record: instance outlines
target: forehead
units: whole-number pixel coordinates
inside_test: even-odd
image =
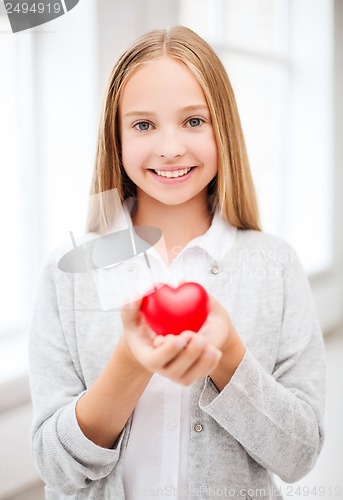
[[[206,104],[206,100],[202,88],[189,68],[181,62],[171,57],[164,56],[159,58],[143,63],[129,78],[123,90],[120,101],[122,111],[129,107],[144,107],[144,109],[148,106],[156,107],[168,105],[168,104],[181,107],[188,106],[194,103],[201,104]]]

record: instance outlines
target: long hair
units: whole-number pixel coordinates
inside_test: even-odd
[[[119,123],[119,103],[122,92],[130,76],[144,63],[163,56],[171,57],[185,64],[195,77],[202,88],[209,108],[218,154],[218,173],[208,186],[208,196],[213,209],[218,208],[221,215],[226,221],[236,228],[261,230],[257,202],[239,115],[232,87],[224,66],[214,51],[201,37],[187,27],[180,26],[167,30],[154,30],[142,36],[119,58],[112,71],[109,82],[99,129],[97,151],[91,190],[91,195],[99,195],[98,202],[89,204],[87,231],[104,233],[112,224],[116,215],[115,208],[109,203],[102,202],[101,193],[116,188],[122,203],[128,196],[135,196],[136,188],[125,172],[121,158]]]

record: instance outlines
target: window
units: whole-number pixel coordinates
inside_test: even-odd
[[[0,283],[1,315],[0,326],[0,336],[14,337],[13,333],[22,333],[26,335],[29,331],[39,275],[46,260],[56,247],[68,239],[70,229],[78,235],[85,222],[97,134],[100,93],[97,87],[97,72],[95,66],[95,26],[94,3],[80,2],[78,8],[48,24],[16,34],[12,33],[2,2],[0,2],[0,60],[1,64],[0,81],[0,180],[2,189],[0,200],[2,240],[1,251],[2,273]]]
[[[31,48],[30,39],[23,45],[23,36],[12,34],[6,14],[0,11],[0,59],[1,63],[0,84],[0,107],[1,111],[0,130],[1,145],[0,150],[0,184],[2,188],[0,199],[2,242],[1,248],[2,276],[0,282],[1,310],[1,318],[0,333],[11,333],[22,328],[30,310],[29,289],[32,276],[32,266],[29,265],[32,250],[26,228],[25,219],[31,211],[29,196],[31,180],[30,175],[30,158],[29,154],[31,133],[28,121],[28,112],[30,85],[29,75]],[[22,139],[26,136],[25,145]]]
[[[258,195],[262,221],[264,231],[278,235],[294,246],[309,274],[317,273],[327,268],[332,262],[332,229],[329,222],[332,218],[332,174],[333,170],[332,113],[332,53],[333,24],[332,5],[330,0],[302,1],[288,0],[186,0],[180,0],[180,22],[199,33],[213,46],[226,67],[234,89],[240,113],[252,171]]]

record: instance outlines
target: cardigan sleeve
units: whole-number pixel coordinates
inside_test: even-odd
[[[124,434],[123,430],[113,449],[102,448],[85,437],[78,424],[75,412],[76,401],[85,393],[86,389],[81,377],[76,369],[62,328],[57,297],[54,266],[49,264],[42,273],[38,289],[35,311],[33,316],[29,348],[30,381],[34,415],[32,430],[32,447],[35,460],[44,482],[50,487],[62,493],[71,495],[88,486],[91,481],[98,480],[108,475],[116,467]]]
[[[255,461],[287,482],[295,482],[308,473],[313,466],[322,448],[324,439],[323,418],[326,383],[326,364],[324,344],[316,313],[311,290],[307,278],[296,254],[292,251],[292,256],[285,271],[283,282],[283,310],[281,326],[279,334],[279,348],[273,372],[269,374],[249,349],[230,381],[220,393],[210,378],[206,379],[199,403],[200,408],[215,419],[220,425],[238,441]],[[269,348],[266,344],[266,357]]]

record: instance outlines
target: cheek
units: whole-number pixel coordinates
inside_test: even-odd
[[[122,146],[121,150],[122,156],[122,160],[124,168],[128,173],[133,172],[144,163],[147,155],[146,147],[144,147],[144,141],[136,141],[126,137],[123,133],[122,142]]]
[[[202,140],[198,142],[197,147],[197,151],[199,158],[207,167],[214,171],[218,170],[217,169],[217,149],[216,144],[214,139],[210,138],[207,140]]]
[[[137,162],[137,152],[135,149],[131,148],[126,148],[123,143],[122,150],[122,161],[124,168],[128,173],[133,170]]]
[[[122,157],[124,165],[127,164],[127,166],[134,167],[134,166],[138,167],[147,160],[151,152],[151,142],[145,137],[141,137],[126,135],[124,132],[122,135]]]

